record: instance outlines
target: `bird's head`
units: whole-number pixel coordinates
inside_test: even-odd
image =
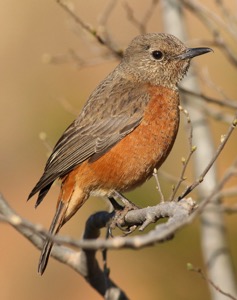
[[[194,57],[200,55],[210,52],[212,49],[206,47],[200,48],[188,48],[177,38],[173,35],[161,33],[150,33],[135,37],[125,51],[123,59],[121,63],[122,68],[126,68],[126,72],[140,81],[150,83],[154,85],[159,85],[171,88],[176,89],[179,82],[184,76],[186,74],[190,64],[190,60]]]

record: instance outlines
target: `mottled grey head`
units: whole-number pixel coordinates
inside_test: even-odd
[[[191,58],[212,51],[210,48],[188,48],[178,39],[173,35],[161,33],[150,33],[135,37],[126,50],[121,65],[130,75],[135,77],[138,81],[145,81],[155,85],[160,85],[176,89],[178,83],[186,73],[189,67]]]

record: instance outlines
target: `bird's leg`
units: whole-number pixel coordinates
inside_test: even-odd
[[[124,203],[124,208],[128,209],[127,210],[127,211],[132,210],[140,208],[134,204],[134,203],[129,200],[124,196],[120,193],[114,190],[111,194],[110,197],[115,198],[118,200],[122,201],[123,205]]]
[[[110,202],[113,207],[114,211],[123,210],[124,207],[117,202],[113,197],[109,196],[108,198]]]
[[[123,228],[126,224],[125,219],[125,217],[128,211],[138,209],[138,207],[130,201],[117,191],[113,191],[111,194],[108,198],[111,203],[113,207],[115,212],[114,216],[109,225],[109,233],[112,237],[112,230],[116,227],[123,231],[125,235],[129,234],[134,231],[137,227],[136,225],[129,227]],[[121,206],[115,199],[115,198],[123,202],[124,206]]]

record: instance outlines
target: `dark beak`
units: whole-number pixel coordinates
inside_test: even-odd
[[[197,56],[202,55],[209,52],[213,52],[214,51],[210,48],[205,47],[201,47],[199,48],[189,48],[183,53],[175,57],[177,59],[183,60],[188,59],[190,59]]]

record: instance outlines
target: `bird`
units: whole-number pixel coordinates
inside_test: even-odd
[[[179,97],[178,84],[188,71],[191,59],[195,57],[212,51],[209,47],[189,48],[174,35],[163,33],[147,33],[135,37],[124,52],[123,57],[117,66],[92,92],[79,115],[65,131],[59,139],[46,163],[43,174],[29,195],[28,199],[38,193],[36,208],[42,201],[56,179],[61,180],[61,187],[54,216],[48,232],[52,235],[56,235],[64,224],[74,215],[90,196],[106,197],[110,199],[127,199],[121,194],[139,186],[152,176],[154,168],[159,169],[169,154],[175,141],[179,125]],[[38,272],[42,275],[45,271],[53,244],[51,239],[45,238],[44,244],[38,264]]]

